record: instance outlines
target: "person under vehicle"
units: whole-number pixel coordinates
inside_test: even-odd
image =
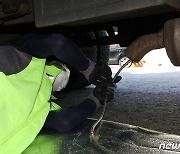
[[[16,42],[12,42],[0,47],[1,60],[0,64],[1,76],[1,87],[5,87],[2,93],[2,104],[1,109],[9,109],[3,111],[1,117],[4,124],[0,131],[2,133],[6,128],[6,130],[0,144],[0,150],[3,150],[8,153],[18,153],[23,151],[33,140],[42,128],[48,130],[56,131],[61,133],[69,131],[76,127],[97,109],[104,101],[106,95],[108,95],[108,100],[113,99],[113,90],[107,88],[107,84],[112,84],[112,73],[109,67],[106,65],[95,64],[90,60],[86,58],[75,44],[60,34],[50,34],[48,35],[34,35],[21,39]],[[69,74],[66,67],[62,66],[56,66],[60,63],[55,63],[47,62],[46,58],[53,56],[59,61],[66,64],[71,65],[84,75],[90,83],[97,85],[90,96],[81,103],[80,104],[63,109],[59,108],[57,109],[53,108],[54,104],[51,102],[50,97],[52,91],[59,91],[63,89],[67,83]],[[54,75],[51,66],[56,67],[57,72]],[[64,71],[68,78],[64,78],[60,74]],[[42,113],[42,105],[45,109]],[[19,141],[13,144],[15,140]],[[61,77],[66,80],[61,80]],[[60,67],[61,71],[58,71]],[[60,85],[62,81],[63,85]],[[5,140],[6,138],[6,142],[2,142]],[[9,92],[10,98],[8,95]]]

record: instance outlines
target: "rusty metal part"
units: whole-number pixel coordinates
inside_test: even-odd
[[[176,18],[178,19],[173,19],[166,22],[164,26],[164,41],[166,49],[168,56],[170,59],[173,65],[178,66],[180,66],[180,18]]]
[[[21,17],[11,20],[7,21],[3,23],[4,26],[8,25],[21,24],[30,23],[34,21],[34,17],[32,13],[25,15]]]
[[[134,62],[137,62],[141,60],[144,56],[145,55],[150,51],[154,49],[164,48],[162,47],[164,47],[163,38],[163,31],[161,30],[160,32],[151,34],[144,35],[135,40],[126,50],[125,53],[126,56]]]
[[[18,10],[20,6],[25,0],[3,0],[2,3],[3,12],[7,14],[16,13]]]
[[[0,19],[3,21],[5,21],[17,18],[22,16],[28,13],[29,6],[28,3],[24,3],[22,4],[21,4],[17,12],[15,13],[7,14],[3,12],[0,13]]]

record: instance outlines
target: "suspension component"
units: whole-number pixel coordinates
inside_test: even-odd
[[[144,56],[145,55],[152,50],[155,49],[163,48],[164,47],[163,36],[163,31],[161,30],[160,32],[151,34],[144,35],[135,40],[125,51],[125,55],[134,62],[139,62]]]

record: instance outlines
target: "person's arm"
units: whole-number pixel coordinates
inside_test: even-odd
[[[92,94],[81,103],[77,105],[67,108],[60,110],[62,111],[56,112],[50,112],[50,113],[47,118],[43,129],[56,131],[61,133],[69,131],[76,127],[85,120],[89,116],[98,108],[104,103],[106,95],[107,95],[107,97],[108,101],[112,100],[114,95],[114,91],[115,85],[113,84],[107,86],[107,85],[102,84],[100,85],[99,85],[94,89]]]
[[[97,64],[88,59],[74,43],[62,35],[60,34],[47,34],[43,35],[32,35],[25,37],[17,39],[11,42],[13,44],[24,51],[31,55],[35,57],[41,58],[45,58],[49,57],[54,56],[60,61],[73,67],[78,71],[82,73],[90,83],[95,84],[95,85],[100,83],[97,82],[103,82],[104,78],[106,80],[111,80],[111,77],[112,73],[110,68],[105,64],[101,63],[97,63]]]
[[[66,132],[71,130],[76,127],[81,123],[96,110],[97,107],[95,102],[91,99],[85,99],[83,102],[77,105],[60,110],[62,111],[57,112],[51,111],[48,116],[44,125],[43,129],[48,130],[56,131],[60,133]]]
[[[76,45],[71,41],[62,35],[60,34],[48,34],[44,35],[33,35],[14,40],[14,44],[12,40],[12,42],[10,42],[19,48],[23,49],[23,51],[35,57],[42,58],[46,58],[51,56],[55,56],[60,61],[73,67],[83,74],[90,83],[97,84],[97,80],[102,80],[104,79],[100,78],[102,76],[106,78],[106,79],[110,77],[111,77],[112,73],[110,68],[105,64],[101,63],[97,63],[97,64],[88,59]]]
[[[84,55],[78,47],[71,41],[62,35],[60,34],[43,34],[39,35],[32,35],[23,37],[10,42],[19,48],[23,49],[24,52],[26,52],[31,55],[38,58],[46,58],[51,56],[55,56],[57,59],[66,64],[70,65],[74,67],[79,71],[84,71],[89,65],[89,61]]]

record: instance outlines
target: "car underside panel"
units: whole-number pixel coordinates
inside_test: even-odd
[[[34,5],[36,25],[38,27],[51,26],[49,25],[61,24],[70,26],[75,25],[95,23],[114,20],[119,19],[117,20],[123,19],[149,15],[158,13],[174,11],[180,9],[180,0],[97,0],[85,0],[87,1],[81,0],[51,0],[53,1],[45,0],[35,0]]]

